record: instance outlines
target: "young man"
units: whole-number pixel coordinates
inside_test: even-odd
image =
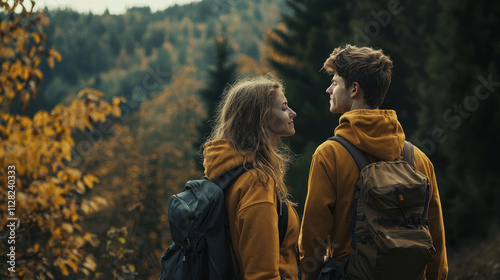
[[[401,154],[405,139],[403,129],[397,119],[396,111],[390,110],[380,110],[379,107],[383,101],[391,81],[393,63],[382,51],[370,48],[347,45],[335,49],[324,64],[323,68],[334,75],[330,86],[326,91],[330,98],[330,112],[341,115],[339,125],[335,130],[335,134],[343,137],[359,149],[367,153],[372,161],[377,160],[391,161],[395,159]],[[299,240],[299,246],[303,279],[318,279],[325,255],[344,263],[350,255],[351,237],[350,220],[351,218],[354,186],[359,177],[359,169],[349,152],[337,141],[328,140],[319,146],[313,156],[310,171],[307,196]],[[424,153],[414,147],[414,167],[428,177],[430,185],[429,228],[436,251],[427,267],[427,280],[447,279],[448,270],[443,219],[439,195],[433,165]]]

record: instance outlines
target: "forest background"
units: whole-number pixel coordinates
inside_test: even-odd
[[[500,39],[496,30],[500,5],[498,1],[446,0],[431,1],[391,0],[384,1],[254,0],[208,0],[169,8],[153,13],[148,7],[132,8],[120,15],[83,13],[67,10],[32,11],[27,1],[1,1],[0,28],[0,167],[0,180],[3,187],[0,203],[2,220],[0,278],[8,279],[157,279],[160,270],[159,259],[170,243],[167,209],[168,198],[181,190],[187,180],[203,176],[198,154],[200,145],[208,133],[215,106],[227,84],[242,76],[271,73],[284,80],[290,106],[299,114],[295,120],[296,135],[285,140],[297,156],[287,175],[287,183],[301,214],[307,190],[307,179],[312,153],[319,144],[333,134],[339,116],[329,114],[326,91],[331,77],[319,69],[334,47],[347,43],[383,49],[395,61],[394,76],[383,108],[396,110],[408,139],[426,153],[434,163],[444,212],[451,279],[494,279],[500,275],[500,251],[495,241],[499,241],[500,195],[496,146],[499,141],[500,102],[499,91]],[[15,273],[10,271],[13,251],[15,255]]]

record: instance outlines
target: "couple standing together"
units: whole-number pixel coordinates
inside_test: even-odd
[[[281,82],[269,76],[237,81],[225,93],[220,105],[212,134],[203,147],[205,175],[212,181],[236,166],[248,164],[253,166],[225,190],[225,207],[228,216],[231,239],[234,250],[233,260],[238,262],[241,271],[238,279],[299,279],[299,272],[303,279],[317,279],[323,264],[325,254],[343,263],[349,258],[351,247],[351,232],[350,225],[353,197],[353,187],[359,177],[359,169],[350,154],[337,141],[326,141],[317,148],[313,156],[309,174],[307,198],[301,226],[293,203],[288,200],[288,192],[284,182],[284,176],[288,161],[287,150],[280,142],[280,137],[295,135],[293,119],[298,115],[288,105]],[[394,111],[379,109],[391,82],[393,61],[380,50],[348,45],[335,49],[322,67],[334,76],[326,92],[330,97],[330,112],[341,115],[335,134],[343,137],[374,159],[387,161],[395,159],[401,154],[405,139],[405,135]],[[414,156],[414,167],[428,178],[430,185],[430,199],[428,212],[429,228],[436,251],[427,266],[426,279],[446,279],[448,271],[443,220],[440,200],[433,165],[423,152],[415,147]],[[280,198],[285,201],[288,209],[288,225],[284,239],[280,244],[278,225]]]

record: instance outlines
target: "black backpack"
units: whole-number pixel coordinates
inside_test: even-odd
[[[241,275],[239,265],[235,262],[238,273],[234,273],[232,256],[234,252],[230,238],[229,223],[224,211],[224,188],[230,185],[249,168],[239,166],[223,174],[215,183],[206,178],[199,180],[192,180],[187,182],[183,191],[171,197],[168,206],[168,214],[171,234],[173,242],[161,258],[161,275],[158,280],[197,280],[201,279],[216,280],[238,279],[236,275]],[[281,205],[277,204],[280,245],[284,239],[288,223],[288,209],[284,200]]]

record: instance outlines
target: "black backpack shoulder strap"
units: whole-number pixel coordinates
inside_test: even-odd
[[[238,166],[234,168],[221,175],[215,182],[218,186],[224,189],[228,186],[236,179],[245,172],[247,171],[248,167],[240,166]]]
[[[360,150],[347,140],[339,135],[335,135],[335,136],[329,138],[329,140],[333,140],[338,142],[350,153],[357,165],[360,171],[366,166],[371,163],[366,153]]]
[[[279,196],[277,193],[277,204],[278,222],[279,236],[279,240],[280,248],[283,242],[287,231],[288,225],[288,207],[285,201],[285,200],[280,201]]]
[[[405,141],[402,151],[401,155],[410,165],[414,166],[414,147],[409,141]]]
[[[247,165],[245,166],[237,166],[223,174],[218,178],[215,182],[222,190],[231,185],[238,177],[252,167]],[[229,227],[229,223],[226,213],[224,216],[226,236],[227,236],[227,240],[231,253],[233,259],[233,263],[234,263],[236,267],[236,271],[232,270],[236,279],[240,279],[239,278],[241,274],[241,270],[238,262],[234,260],[235,256],[236,256],[234,248],[232,242]],[[232,265],[230,269],[233,269]]]

